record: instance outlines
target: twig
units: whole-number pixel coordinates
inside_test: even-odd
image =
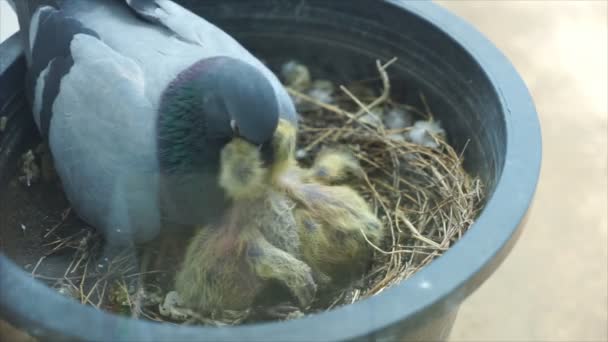
[[[51,234],[59,227],[63,224],[71,212],[71,207],[69,207],[62,213],[60,222],[59,222],[50,229],[43,237],[46,238]]]
[[[382,65],[379,60],[376,61],[376,65],[382,81],[383,85],[383,90],[382,94],[368,105],[366,106],[344,86],[340,86],[341,90],[344,92],[362,108],[352,116],[354,117],[348,119],[345,124],[345,126],[349,124],[354,120],[358,119],[366,113],[371,114],[371,110],[389,99],[390,95],[391,86],[389,77],[386,71],[387,68],[398,60],[395,56],[393,59],[389,60],[386,64]]]
[[[39,259],[31,273],[34,276],[36,276],[36,273],[35,273],[37,269],[45,258],[48,256],[46,255],[43,256]]]
[[[310,151],[320,143],[326,139],[328,137],[334,133],[335,133],[335,130],[334,129],[330,129],[325,132],[325,133],[321,135],[311,143],[307,145],[304,149],[304,151],[308,152]]]

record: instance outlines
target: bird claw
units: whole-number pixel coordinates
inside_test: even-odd
[[[300,280],[299,286],[290,288],[298,301],[301,308],[306,308],[311,304],[315,297],[317,290],[317,285],[314,280],[310,273],[305,273]]]
[[[332,282],[332,278],[326,274],[321,272],[315,272],[313,275],[314,278],[319,287],[323,288],[329,286]]]
[[[259,308],[255,311],[258,311],[258,314],[266,318],[275,320],[277,319],[282,320],[287,319],[291,317],[296,316],[301,313],[300,309],[296,306],[292,305],[292,303],[282,303],[275,306],[269,307]]]

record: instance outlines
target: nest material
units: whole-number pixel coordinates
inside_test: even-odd
[[[300,123],[298,141],[299,150],[297,154],[302,164],[311,163],[315,155],[324,147],[345,147],[351,150],[366,171],[361,180],[352,185],[371,204],[388,231],[387,238],[381,245],[372,245],[376,251],[370,271],[357,284],[336,294],[329,302],[318,303],[304,314],[327,310],[379,294],[385,289],[408,278],[442,254],[463,235],[473,222],[483,202],[482,184],[479,179],[471,176],[462,167],[462,152],[458,153],[447,143],[444,136],[433,136],[434,143],[426,146],[394,138],[405,134],[414,127],[391,130],[365,120],[365,115],[372,115],[375,109],[388,107],[404,109],[423,120],[433,121],[433,116],[423,96],[424,110],[394,102],[390,97],[390,81],[386,70],[395,59],[383,65],[377,62],[377,67],[383,86],[382,93],[377,98],[368,90],[354,95],[356,86],[340,87],[341,95],[333,95],[331,104],[316,99],[298,90],[288,88],[289,93],[298,103],[305,104]],[[149,268],[146,253],[142,255],[141,251],[127,250],[115,255],[109,260],[99,257],[102,238],[88,227],[75,234],[60,238],[55,234],[71,211],[66,210],[59,221],[44,236],[52,250],[43,256],[32,270],[32,276],[51,282],[58,291],[83,303],[114,312],[158,321],[213,325],[231,325],[272,318],[273,308],[260,311],[256,308],[238,312],[229,310],[218,316],[205,317],[182,307],[178,300],[166,295],[173,288],[164,288],[157,276],[162,275],[166,278],[166,272]],[[47,256],[65,249],[73,249],[73,258],[63,277],[54,278],[42,276],[36,271]],[[303,316],[300,311],[294,310],[285,315],[277,315],[285,320]]]
[[[434,148],[394,138],[396,134],[407,133],[412,127],[392,131],[386,130],[380,125],[374,125],[360,118],[374,114],[374,109],[385,106],[405,108],[423,120],[434,121],[433,115],[423,95],[420,96],[425,108],[419,109],[392,101],[390,97],[390,81],[386,70],[395,59],[383,65],[377,62],[377,66],[383,85],[383,91],[378,98],[359,98],[345,86],[340,87],[343,95],[334,97],[334,104],[327,104],[293,89],[289,89],[290,94],[296,98],[316,105],[318,109],[303,113],[299,136],[300,156],[314,155],[322,146],[345,146],[351,149],[365,170],[364,180],[355,187],[374,207],[377,213],[389,231],[387,240],[380,246],[374,246],[376,253],[371,269],[357,288],[344,289],[327,309],[361,300],[380,293],[385,289],[408,278],[442,254],[463,235],[473,222],[481,208],[483,197],[481,180],[464,171],[462,152],[458,153],[446,141],[445,136],[433,136],[436,143]]]

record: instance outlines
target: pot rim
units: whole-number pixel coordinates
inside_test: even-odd
[[[41,283],[35,281],[6,257],[0,253],[0,310],[5,319],[25,327],[40,327],[44,330],[88,340],[186,340],[203,338],[214,341],[252,340],[277,341],[347,340],[361,337],[406,320],[422,319],[426,313],[441,305],[457,306],[482,283],[486,280],[509,252],[521,230],[522,224],[535,192],[541,166],[541,138],[540,127],[533,101],[525,84],[507,58],[488,40],[468,23],[438,5],[428,2],[389,0],[381,0],[399,10],[407,11],[431,24],[459,44],[482,69],[491,83],[499,99],[506,127],[506,153],[505,162],[495,189],[479,216],[467,233],[442,256],[404,282],[385,290],[381,295],[325,312],[286,322],[277,322],[221,328],[174,326],[130,319],[102,312],[64,298]],[[39,297],[45,295],[46,305],[40,305]]]

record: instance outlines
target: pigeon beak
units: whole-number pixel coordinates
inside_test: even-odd
[[[233,132],[233,137],[241,137],[241,136],[236,120],[232,119],[230,122],[230,125]],[[261,144],[255,145],[260,152],[263,148],[265,144],[263,143]]]

